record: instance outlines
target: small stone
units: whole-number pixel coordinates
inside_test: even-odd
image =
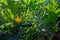
[[[13,23],[12,25],[10,25],[11,28],[15,28],[14,27]]]
[[[47,30],[44,29],[40,30],[45,32]]]

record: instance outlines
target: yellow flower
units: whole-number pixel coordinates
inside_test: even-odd
[[[17,23],[20,23],[22,21],[22,17],[18,17],[18,15],[16,19],[15,19]]]

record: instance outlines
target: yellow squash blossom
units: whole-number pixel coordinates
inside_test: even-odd
[[[17,23],[20,23],[22,21],[22,17],[18,17],[18,15],[16,19],[15,19]]]

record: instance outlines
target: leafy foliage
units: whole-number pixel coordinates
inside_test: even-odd
[[[4,39],[9,40],[43,40],[47,38],[44,38],[46,35],[48,40],[49,40],[50,36],[53,36],[54,32],[56,32],[58,27],[56,25],[57,18],[60,17],[60,4],[58,0],[57,1],[55,0],[20,0],[16,1],[12,0],[0,0],[0,40],[6,40]],[[45,31],[42,31],[42,29],[45,29]],[[22,20],[19,18],[20,17],[22,17]],[[15,19],[18,17],[17,21]],[[21,21],[22,22],[19,21],[20,19]],[[19,23],[17,23],[18,20]]]

